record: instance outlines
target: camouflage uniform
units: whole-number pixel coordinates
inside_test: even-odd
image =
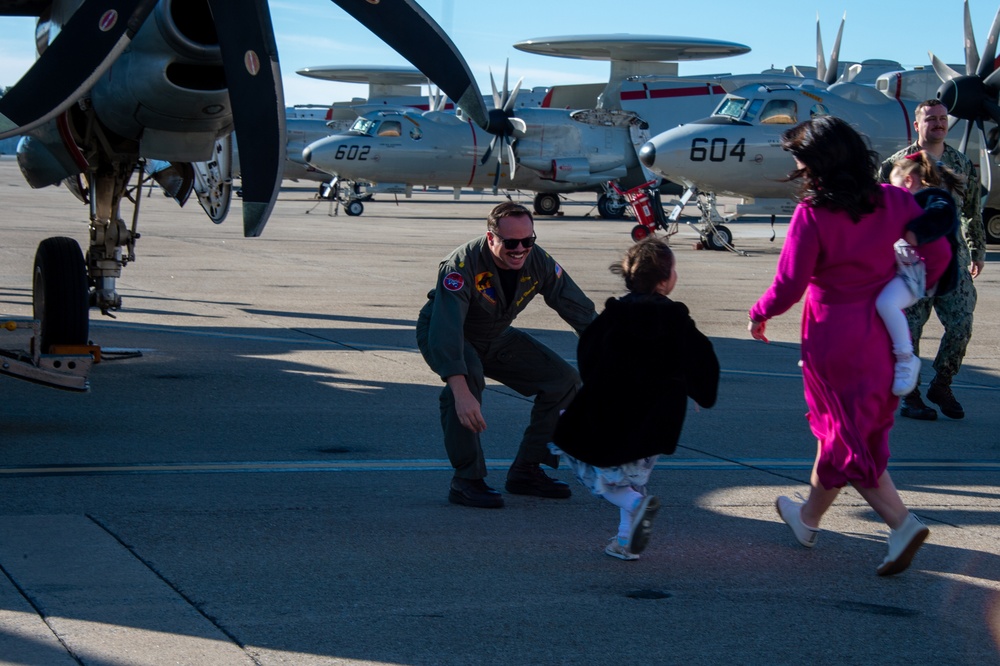
[[[980,181],[972,161],[958,150],[946,145],[940,162],[962,177],[966,184],[964,197],[953,193],[959,213],[960,223],[957,252],[959,278],[954,290],[940,297],[934,296],[922,299],[905,311],[913,341],[914,353],[919,355],[919,340],[933,308],[945,329],[933,366],[936,374],[933,382],[947,387],[959,370],[972,334],[973,314],[978,296],[968,267],[975,261],[985,261],[986,241],[979,196]],[[896,161],[921,149],[917,143],[913,143],[884,161],[879,169],[879,180],[889,183],[889,175]]]

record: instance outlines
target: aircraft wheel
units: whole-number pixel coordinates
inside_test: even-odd
[[[65,237],[52,237],[42,241],[37,250],[34,263],[33,288],[33,304],[34,318],[40,321],[39,350],[46,354],[52,345],[87,345],[89,332],[89,288],[85,261],[78,243],[73,239]]]
[[[533,202],[533,207],[535,215],[555,215],[558,211],[560,207],[560,201],[558,195],[551,193],[537,193]]]
[[[605,194],[601,194],[598,198],[597,205],[598,213],[602,219],[615,220],[624,218],[627,204],[624,200],[615,199]]]
[[[638,242],[652,234],[649,228],[643,225],[636,225],[631,232],[631,237],[634,242]]]
[[[364,209],[363,205],[360,201],[354,200],[346,204],[345,208],[345,212],[350,216],[359,216],[363,213]]]
[[[715,250],[725,250],[728,246],[732,246],[733,237],[731,232],[726,226],[720,225],[715,225],[715,232],[707,234],[707,239],[709,248]]]
[[[996,209],[987,209],[983,211],[983,216],[987,242],[993,244],[1000,244],[1000,210]]]

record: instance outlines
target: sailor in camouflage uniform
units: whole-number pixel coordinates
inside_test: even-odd
[[[915,354],[919,354],[919,339],[933,307],[945,330],[933,366],[935,373],[927,391],[928,400],[938,405],[946,416],[955,419],[964,418],[964,409],[954,396],[951,387],[952,380],[959,370],[972,334],[973,315],[977,298],[973,279],[978,276],[985,264],[986,242],[980,202],[980,180],[973,163],[968,157],[944,142],[948,128],[948,111],[937,99],[923,101],[917,106],[914,124],[918,134],[918,140],[885,160],[880,168],[879,179],[886,183],[895,161],[922,150],[940,165],[948,167],[965,181],[964,192],[953,192],[959,214],[960,224],[956,258],[959,266],[959,278],[955,289],[940,297],[934,296],[922,299],[905,311],[912,336]],[[937,419],[937,412],[922,401],[918,385],[917,389],[902,399],[901,416],[923,420]]]
[[[510,325],[537,294],[580,334],[596,317],[595,307],[565,271],[548,253],[534,244],[533,218],[527,208],[508,201],[495,207],[487,219],[487,234],[458,247],[439,266],[437,281],[419,315],[416,330],[417,344],[426,362],[446,383],[439,402],[446,449],[455,472],[448,498],[452,503],[484,508],[503,507],[503,497],[484,482],[487,471],[479,435],[487,426],[480,409],[487,376],[526,396],[535,396],[530,423],[525,431],[517,456],[507,475],[506,488],[510,493],[562,498],[571,496],[569,485],[547,476],[540,468],[540,462],[555,468],[559,460],[548,449],[559,414],[573,399],[581,382],[577,371],[561,357],[524,332]]]

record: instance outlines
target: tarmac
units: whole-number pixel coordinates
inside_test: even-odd
[[[718,402],[711,410],[689,408],[678,452],[660,461],[649,486],[662,502],[649,547],[635,563],[609,558],[602,549],[617,527],[617,510],[579,485],[565,467],[552,473],[574,487],[570,500],[506,495],[502,510],[471,509],[447,503],[450,468],[442,446],[437,404],[441,384],[416,351],[413,328],[441,257],[484,230],[485,215],[501,196],[418,192],[411,200],[379,195],[358,218],[335,214],[308,186],[287,182],[262,238],[243,239],[239,200],[225,223],[213,226],[193,201],[182,209],[157,191],[143,194],[136,257],[118,283],[125,305],[112,319],[91,311],[91,339],[106,352],[83,395],[0,378],[0,664],[160,665],[675,664],[1000,664],[1000,439],[996,431],[1000,378],[1000,251],[992,246],[978,288],[975,334],[953,389],[968,413],[964,420],[896,421],[890,470],[904,500],[932,529],[909,571],[884,579],[874,573],[885,552],[885,527],[854,490],[845,490],[828,514],[815,549],[801,548],[773,509],[776,495],[806,492],[815,443],[807,425],[799,368],[799,307],[769,323],[770,345],[749,339],[745,311],[770,284],[788,220],[734,221],[735,246],[750,256],[694,249],[698,234],[685,224],[670,238],[678,259],[679,282],[675,294],[714,343],[723,370]],[[11,160],[0,161],[0,319],[32,316],[32,264],[37,243],[50,235],[87,239],[87,209],[61,187],[32,192]],[[590,194],[569,196],[562,216],[536,220],[538,241],[599,305],[622,291],[621,279],[607,271],[630,244],[631,222],[599,220]],[[489,384],[484,404],[489,483],[500,489],[528,418],[531,401],[499,384]],[[574,363],[576,335],[539,298],[516,323]],[[942,330],[933,317],[922,340],[924,383]],[[0,347],[24,345],[21,332],[0,331]]]

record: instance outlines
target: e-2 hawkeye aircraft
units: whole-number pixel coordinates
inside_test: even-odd
[[[747,46],[718,40],[617,34],[530,39],[514,45],[517,49],[550,55],[611,61],[613,70],[598,99],[590,98],[583,108],[553,108],[571,87],[553,86],[542,109],[523,103],[519,82],[509,91],[506,70],[500,91],[490,77],[493,90],[492,128],[474,119],[486,117],[487,107],[459,117],[451,114],[405,110],[377,110],[360,117],[351,130],[322,140],[307,148],[307,161],[319,169],[409,194],[415,184],[454,188],[457,196],[462,188],[495,190],[502,181],[504,188],[534,191],[534,212],[545,215],[556,214],[560,205],[559,193],[599,190],[598,209],[602,217],[619,217],[624,203],[609,194],[605,184],[613,180],[635,185],[649,180],[637,160],[637,149],[651,136],[648,115],[669,126],[647,101],[659,107],[669,101],[671,114],[694,118],[712,108],[724,90],[695,78],[654,84],[626,82],[631,75],[655,73],[676,75],[676,61],[718,58],[749,52]],[[645,108],[646,115],[623,109],[623,99]],[[586,86],[581,89],[594,91],[595,86]]]
[[[228,164],[229,138],[234,130],[240,134],[244,156],[242,180],[244,234],[249,237],[261,234],[280,188],[286,143],[283,95],[273,29],[266,0],[5,0],[0,0],[0,16],[36,16],[36,62],[0,100],[0,139],[21,134],[17,158],[26,180],[34,188],[62,184],[89,207],[89,244],[85,255],[75,239],[61,236],[42,240],[36,253],[33,274],[34,335],[31,352],[3,351],[0,373],[59,388],[85,392],[95,349],[89,344],[89,308],[96,307],[109,316],[122,305],[115,283],[126,265],[135,260],[139,200],[129,192],[144,182],[146,160],[160,160],[171,167],[153,170],[182,203],[199,180],[203,205],[214,221],[221,222],[229,209],[231,175],[223,169]],[[400,5],[409,22],[390,26],[381,36],[387,43],[409,51],[441,39],[435,24],[422,24],[426,17]],[[134,206],[130,227],[123,219],[122,203],[131,199]],[[382,0],[383,9],[396,3]]]
[[[963,152],[969,145],[978,145],[981,182],[991,191],[983,216],[991,242],[1000,242],[1000,207],[997,195],[989,185],[995,170],[996,128],[987,130],[985,123],[1000,123],[1000,72],[997,68],[995,47],[1000,26],[1000,10],[994,21],[981,59],[976,46],[966,1],[966,67],[963,75],[932,56],[933,70],[900,71],[879,76],[874,87],[850,83],[827,84],[814,80],[792,85],[747,85],[731,91],[710,117],[688,123],[655,136],[640,149],[640,159],[649,170],[687,186],[683,201],[699,196],[703,216],[710,218],[710,225],[727,244],[733,239],[730,231],[722,225],[713,204],[716,193],[752,198],[790,198],[796,185],[783,181],[794,165],[791,157],[780,148],[780,135],[791,126],[818,114],[830,114],[847,120],[869,139],[874,150],[886,157],[915,139],[913,108],[919,101],[937,96],[955,119],[951,133]]]

